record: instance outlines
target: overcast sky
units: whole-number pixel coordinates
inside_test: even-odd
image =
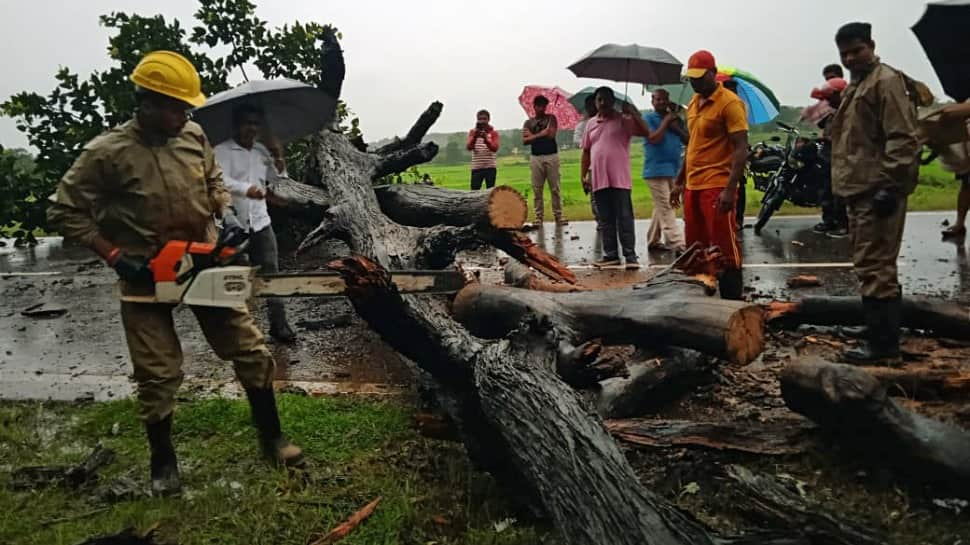
[[[872,22],[879,55],[887,62],[928,83],[938,95],[942,89],[910,28],[923,13],[925,2],[917,0],[668,0],[615,0],[611,2],[524,0],[420,0],[257,0],[259,16],[275,26],[296,20],[335,24],[343,33],[347,70],[343,97],[359,118],[367,141],[405,133],[418,114],[435,98],[446,105],[434,131],[468,130],[478,108],[488,108],[497,128],[519,127],[525,117],[516,99],[525,84],[558,85],[570,91],[599,82],[574,77],[565,67],[602,43],[633,43],[666,48],[683,62],[697,49],[711,49],[719,62],[751,71],[773,89],[783,104],[807,104],[810,89],[820,82],[822,65],[839,61],[833,41],[834,32],[844,21],[861,20]],[[25,89],[47,94],[54,86],[53,72],[62,65],[84,75],[109,65],[106,50],[108,31],[98,25],[98,16],[115,10],[147,15],[159,13],[182,20],[191,29],[197,0],[0,0],[0,33],[4,54],[0,58],[0,98]],[[0,118],[0,144],[21,147],[26,143],[10,119]],[[639,88],[629,90],[641,108],[649,107],[649,99],[641,98]]]

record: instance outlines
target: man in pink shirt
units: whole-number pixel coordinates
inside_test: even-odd
[[[631,138],[635,136],[649,136],[649,131],[635,107],[625,103],[623,115],[615,110],[615,93],[608,87],[599,87],[595,93],[597,116],[590,119],[586,127],[582,145],[581,180],[585,189],[592,190],[600,218],[603,253],[602,259],[593,264],[598,267],[620,266],[617,238],[623,251],[627,269],[639,269],[638,258],[635,249],[635,227],[631,194],[632,184],[629,147]]]

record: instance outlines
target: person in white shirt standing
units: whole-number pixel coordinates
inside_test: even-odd
[[[236,216],[244,226],[249,228],[251,235],[248,251],[251,263],[260,267],[262,273],[274,273],[279,272],[277,240],[266,205],[267,184],[275,181],[281,176],[275,160],[266,146],[255,140],[262,132],[264,117],[262,111],[254,105],[246,104],[236,108],[233,113],[234,138],[221,143],[214,148],[216,158],[223,170],[224,184],[231,194]],[[267,305],[271,336],[281,342],[292,342],[297,337],[287,321],[283,300],[276,298],[268,298]]]

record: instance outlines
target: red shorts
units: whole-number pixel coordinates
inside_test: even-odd
[[[735,207],[725,214],[717,209],[718,198],[723,188],[713,188],[698,190],[686,189],[683,199],[686,243],[689,246],[698,241],[702,247],[718,246],[723,254],[723,266],[727,269],[740,269],[742,265],[741,248],[737,237],[735,221]]]

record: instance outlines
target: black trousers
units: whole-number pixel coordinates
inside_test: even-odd
[[[480,190],[482,186],[483,180],[487,189],[494,187],[496,181],[497,171],[495,167],[490,168],[476,169],[471,171],[471,190]]]
[[[634,261],[638,258],[635,250],[635,233],[634,218],[631,194],[631,190],[612,188],[605,188],[595,192],[594,197],[599,215],[604,259],[618,259],[619,255],[618,239],[625,258],[629,261]]]

